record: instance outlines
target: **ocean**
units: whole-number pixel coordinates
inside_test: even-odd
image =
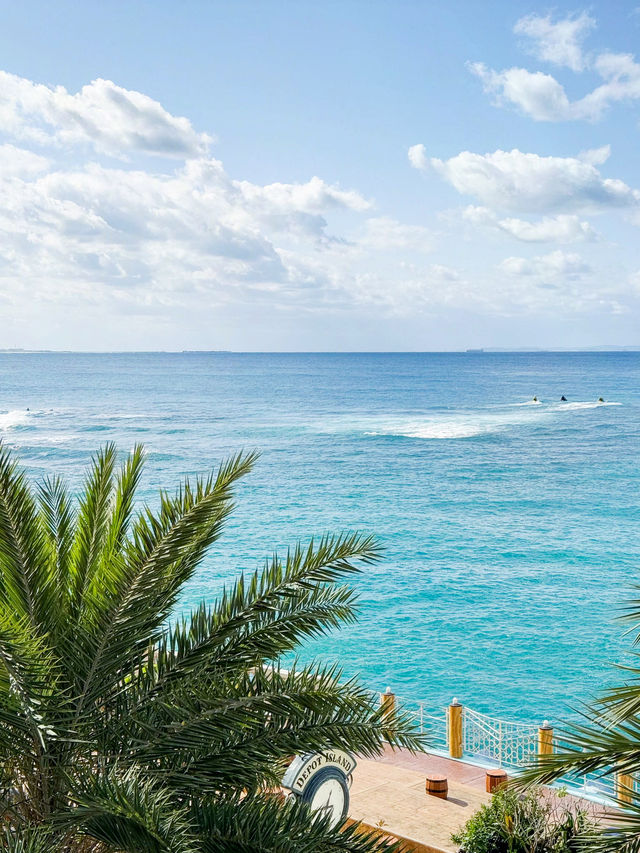
[[[240,448],[261,450],[260,463],[238,490],[238,508],[220,540],[184,592],[182,607],[214,598],[241,571],[254,571],[274,551],[328,531],[357,530],[376,534],[385,547],[385,559],[354,580],[360,594],[359,623],[305,647],[302,657],[339,661],[347,675],[359,674],[366,685],[440,708],[454,697],[479,711],[523,722],[564,719],[601,688],[624,678],[611,664],[626,662],[630,641],[617,617],[639,578],[640,486],[640,352],[611,353],[265,354],[205,353],[102,354],[6,353],[1,355],[0,437],[16,452],[32,478],[59,472],[77,486],[92,451],[111,440],[124,452],[141,441],[149,453],[141,497],[153,503],[159,486],[173,487],[183,475],[207,471]]]

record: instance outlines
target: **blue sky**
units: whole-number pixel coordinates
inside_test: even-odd
[[[640,168],[638,161],[640,82],[640,11],[634,1],[546,6],[520,2],[307,2],[303,0],[221,3],[192,2],[0,4],[0,275],[1,347],[104,349],[420,350],[494,346],[577,346],[640,344]]]

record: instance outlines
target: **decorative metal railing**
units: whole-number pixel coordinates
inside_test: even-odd
[[[525,765],[537,754],[538,742],[538,725],[511,722],[488,716],[464,706],[462,710],[463,725],[462,730],[462,750],[464,757],[489,764],[508,767],[520,767]],[[430,748],[450,752],[451,748],[450,738],[449,709],[434,709],[429,703],[396,697],[401,707],[412,715],[421,734],[427,734]]]
[[[537,755],[539,726],[507,721],[486,715],[465,707],[463,711],[463,753],[474,758],[496,763],[502,767],[520,767],[526,765]]]
[[[427,736],[429,748],[441,751],[448,750],[447,731],[447,710],[434,708],[425,702],[405,699],[398,697],[398,701],[404,711],[408,712],[413,718],[420,733]]]
[[[553,729],[545,722],[542,726],[505,720],[487,715],[470,708],[457,705],[462,717],[462,728],[458,735],[459,743],[452,743],[452,736],[456,737],[450,716],[455,705],[445,708],[436,708],[428,702],[403,699],[388,693],[383,697],[388,700],[398,701],[403,710],[413,716],[418,730],[427,737],[428,750],[447,754],[453,757],[488,766],[498,766],[515,771],[530,764],[541,752],[562,751],[567,745],[559,738],[553,735]],[[578,795],[600,801],[615,797],[616,782],[613,774],[594,773],[586,775],[570,774],[562,778],[559,783],[565,785]],[[625,778],[622,785],[632,785],[636,792],[640,793],[640,780]]]

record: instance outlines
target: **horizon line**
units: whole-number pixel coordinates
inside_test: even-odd
[[[520,347],[473,347],[462,349],[412,350],[408,349],[400,350],[266,350],[218,349],[54,349],[24,348],[16,347],[0,348],[0,355],[58,354],[114,355],[159,354],[195,355],[200,354],[258,355],[370,355],[459,354],[473,355],[478,354],[508,354],[565,353],[596,352],[640,352],[640,344],[636,345],[600,345],[568,347],[542,346]]]

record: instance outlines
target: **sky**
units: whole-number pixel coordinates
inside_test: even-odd
[[[0,2],[0,348],[104,350],[425,351],[491,347],[571,347],[640,345],[640,21],[638,0],[546,5],[518,0],[339,0],[229,0]]]

